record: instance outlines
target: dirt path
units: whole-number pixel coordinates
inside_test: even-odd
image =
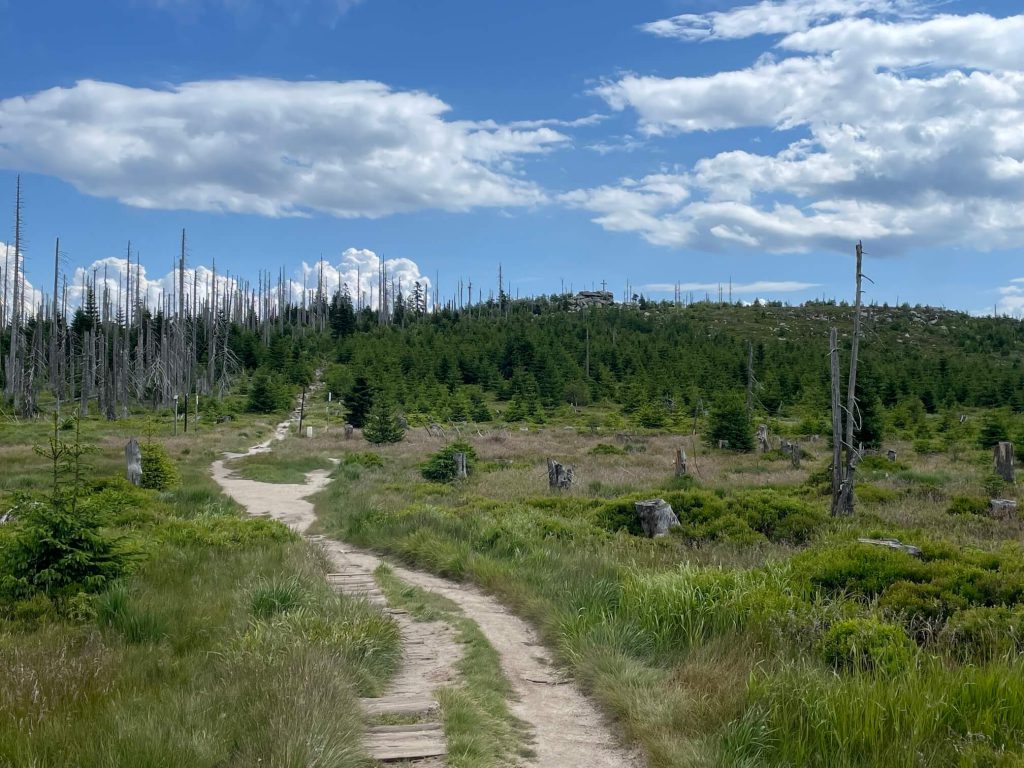
[[[576,686],[555,668],[551,655],[541,644],[534,629],[510,612],[492,597],[475,588],[389,563],[398,577],[412,584],[452,600],[476,623],[500,655],[502,669],[512,685],[516,700],[509,703],[512,712],[531,727],[534,741],[531,745],[535,755],[528,763],[539,768],[633,768],[643,765],[637,754],[620,747],[597,709]],[[245,506],[251,514],[271,516],[304,535],[316,519],[313,506],[306,498],[324,487],[329,479],[323,470],[309,473],[305,485],[264,484],[234,476],[222,460],[212,464],[213,477],[229,496]],[[382,561],[378,556],[343,543],[317,537],[340,569],[370,574]],[[252,449],[250,453],[267,451],[274,440],[287,436],[288,422],[278,427],[273,439]],[[416,676],[399,676],[405,686]]]

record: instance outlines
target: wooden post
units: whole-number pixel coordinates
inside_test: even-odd
[[[994,460],[996,471],[1003,480],[1008,483],[1014,483],[1014,444],[1005,440],[994,447]]]
[[[177,432],[178,410],[179,395],[174,395],[173,399],[174,401],[174,430],[173,434],[176,436]]]
[[[687,475],[687,457],[684,449],[680,447],[675,450],[675,476],[679,477]]]
[[[344,431],[345,439],[347,440],[352,438],[354,431],[354,426],[347,422],[344,426]]]
[[[142,471],[141,460],[141,450],[138,442],[136,438],[131,438],[126,445],[125,449],[126,465],[126,475],[127,479],[133,486],[141,486]]]
[[[468,477],[466,455],[464,452],[455,452],[453,455],[453,459],[455,464],[456,478],[459,479],[464,479]]]
[[[298,428],[298,432],[301,436],[302,430],[304,415],[304,405],[306,392],[306,388],[307,387],[303,386],[300,402],[300,410]]]

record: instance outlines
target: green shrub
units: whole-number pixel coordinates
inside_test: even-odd
[[[363,426],[363,436],[369,442],[375,444],[399,443],[404,437],[404,429],[399,422],[396,411],[392,405],[385,397],[378,395]]]
[[[172,518],[162,523],[156,531],[156,536],[159,540],[182,546],[243,547],[264,542],[281,542],[294,540],[295,534],[279,522],[263,518],[241,518],[230,516],[193,518],[188,520]]]
[[[836,547],[829,547],[800,554],[794,558],[795,572],[807,580],[811,588],[833,595],[853,593],[869,597],[875,596],[897,581],[921,582],[927,579],[928,573],[926,564],[906,553],[860,543],[852,543]]]
[[[283,383],[278,375],[270,373],[264,370],[260,370],[253,376],[247,399],[246,410],[251,413],[269,414],[290,409],[292,402],[292,396],[288,387]]]
[[[381,468],[385,465],[381,456],[374,452],[354,452],[346,455],[342,463],[346,466],[358,466],[370,469]]]
[[[67,599],[82,591],[91,592],[102,590],[109,581],[118,577],[127,565],[127,555],[116,540],[102,533],[103,521],[100,515],[86,504],[79,504],[66,497],[57,497],[46,503],[23,497],[13,510],[17,524],[16,532],[0,555],[0,595],[16,601],[26,599],[40,592],[55,600]]]
[[[910,667],[914,654],[914,645],[902,628],[871,618],[855,618],[837,622],[826,632],[821,644],[822,655],[827,664],[840,671],[880,672],[892,675]]]
[[[883,591],[878,602],[879,608],[887,615],[915,624],[921,621],[933,622],[947,615],[951,609],[941,587],[932,583],[917,583],[905,581],[897,581]]]
[[[457,470],[454,455],[459,452],[465,454],[467,474],[471,474],[475,468],[477,456],[474,448],[469,444],[463,441],[458,441],[447,446],[431,456],[420,468],[421,473],[424,478],[432,482],[445,483],[455,481]]]
[[[824,512],[799,499],[770,490],[740,492],[727,499],[726,505],[729,510],[745,521],[754,530],[759,532],[771,540],[798,544],[805,543],[826,518]]]
[[[140,444],[142,470],[141,485],[144,488],[163,491],[178,485],[179,477],[176,466],[162,445],[155,443]]]
[[[619,447],[614,445],[603,443],[599,443],[590,450],[590,455],[625,455],[626,451]]]
[[[1024,607],[993,606],[972,608],[958,612],[949,619],[939,636],[940,645],[951,655],[962,661],[982,663],[1019,654],[1024,650]]]
[[[710,417],[709,439],[712,445],[716,445],[721,441],[726,441],[730,450],[739,451],[751,451],[754,446],[754,429],[743,398],[736,395],[726,395],[719,399],[712,411]]]
[[[955,496],[951,501],[947,511],[949,514],[958,515],[968,514],[979,515],[986,515],[989,507],[989,500],[983,497],[967,496]]]
[[[856,498],[858,502],[866,504],[879,504],[888,503],[896,500],[901,496],[898,492],[892,489],[882,487],[870,484],[858,484],[856,487]]]
[[[926,438],[913,440],[912,446],[913,450],[920,455],[929,455],[942,453],[944,449],[942,442],[934,439]]]

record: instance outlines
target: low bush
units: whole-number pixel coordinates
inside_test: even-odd
[[[160,541],[182,546],[235,547],[243,547],[263,542],[274,541],[281,542],[294,540],[296,535],[280,522],[262,518],[245,519],[229,516],[217,516],[191,519],[168,519],[156,529],[155,536]]]
[[[162,445],[155,443],[140,444],[142,470],[141,485],[144,488],[163,491],[171,488],[177,485],[180,479],[176,466]]]
[[[371,469],[384,467],[384,462],[381,456],[374,452],[354,452],[346,455],[342,463],[346,466],[356,466]]]
[[[961,661],[971,663],[985,663],[995,659],[1015,656],[1024,651],[1024,607],[991,606],[971,608],[957,613],[946,624],[939,636],[940,645],[951,655]]]
[[[914,645],[901,627],[871,618],[854,618],[837,622],[826,633],[821,642],[821,650],[824,661],[839,671],[878,672],[888,674],[898,673],[910,667],[915,651]]]
[[[625,450],[617,446],[604,443],[599,443],[590,450],[590,455],[612,455],[617,456],[626,454]]]
[[[463,453],[465,457],[467,474],[471,474],[475,468],[477,456],[474,448],[469,444],[463,441],[458,441],[447,446],[431,456],[421,467],[421,473],[424,478],[432,482],[447,483],[456,480],[457,469],[454,457],[456,453]]]
[[[972,514],[975,515],[986,515],[989,507],[989,501],[985,497],[967,496],[956,496],[951,499],[947,512],[954,515]]]

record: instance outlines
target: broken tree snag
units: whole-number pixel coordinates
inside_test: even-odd
[[[549,485],[550,488],[564,490],[570,489],[574,479],[574,467],[566,467],[554,460],[549,458],[547,461]]]
[[[1016,520],[1018,516],[1018,508],[1017,501],[1006,499],[991,499],[988,512],[989,517],[1000,520]]]
[[[903,552],[914,557],[922,557],[922,550],[915,546],[901,543],[898,539],[890,538],[881,539],[857,538],[859,543],[883,547]]]
[[[351,439],[353,435],[354,431],[354,426],[350,423],[346,423],[344,426],[344,433],[345,439]]]
[[[453,459],[455,466],[455,474],[457,479],[465,479],[468,475],[467,471],[466,454],[463,452],[455,452],[453,455]]]
[[[791,442],[787,440],[781,440],[780,449],[783,455],[789,456],[793,467],[799,469],[801,460],[801,454],[802,450],[798,441]]]
[[[767,453],[770,449],[770,445],[768,435],[768,427],[764,424],[760,424],[757,429],[757,440],[762,453]]]
[[[131,438],[125,446],[126,470],[126,476],[128,481],[135,486],[140,486],[142,477],[141,456],[141,450],[137,439]]]
[[[1010,483],[1014,483],[1014,443],[1005,441],[997,444],[994,449],[994,459],[996,471],[1005,482]]]
[[[680,477],[687,474],[687,457],[684,450],[681,448],[677,448],[675,452],[675,459],[674,463],[675,469],[675,476]]]
[[[666,535],[672,527],[681,525],[671,506],[665,500],[658,498],[635,502],[635,510],[644,534],[649,538],[653,538]]]
[[[897,451],[893,449],[889,449],[887,452],[887,457],[888,461],[893,462],[897,461]]]

